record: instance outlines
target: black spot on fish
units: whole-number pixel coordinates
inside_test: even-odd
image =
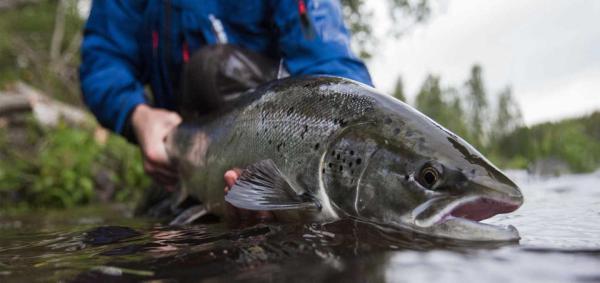
[[[409,175],[405,175],[404,177],[407,182],[409,179]]]
[[[305,135],[308,131],[308,126],[306,125],[305,124],[303,130],[300,135],[301,139],[303,139]]]
[[[331,152],[333,153],[330,155],[335,156],[336,152],[335,150]]]
[[[391,118],[387,117],[386,117],[384,121],[385,124],[389,124],[393,122],[392,121]]]
[[[400,133],[400,129],[396,128],[393,130],[393,135],[398,135]]]
[[[277,151],[280,152],[281,148],[283,145],[283,143],[279,143],[277,146]]]
[[[321,144],[317,143],[314,145],[314,150],[318,150],[320,145]]]
[[[294,107],[290,107],[287,112],[287,114],[288,116],[292,114],[294,110]]]
[[[342,172],[343,170],[343,168],[340,164],[339,169],[339,171]]]
[[[359,158],[356,160],[356,164],[359,165],[360,165],[362,161],[361,158]]]
[[[341,157],[339,153],[336,155],[336,159],[339,160],[340,160],[340,156]]]
[[[353,165],[353,163],[351,162],[347,165],[350,167],[354,166]]]
[[[331,168],[333,167],[333,164],[332,163],[328,163],[328,167]]]
[[[272,144],[272,140],[268,140],[268,144]]]
[[[322,172],[324,175],[325,173],[325,169],[323,167]]]
[[[350,153],[351,156],[354,155],[354,151],[351,150]]]
[[[343,161],[341,162],[345,163],[346,162],[345,158],[341,160]]]

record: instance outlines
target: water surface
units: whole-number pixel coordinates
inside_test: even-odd
[[[512,214],[496,216],[486,222],[505,225],[512,224],[519,230],[522,238],[519,243],[483,244],[456,242],[426,237],[405,231],[395,231],[360,222],[346,220],[324,224],[295,224],[262,225],[234,229],[222,223],[207,223],[184,227],[172,227],[161,225],[154,219],[133,218],[127,209],[117,206],[91,207],[61,212],[22,215],[14,217],[0,217],[0,282],[49,282],[63,281],[86,282],[216,282],[237,280],[243,282],[342,282],[346,281],[377,282],[600,282],[600,173],[545,179],[530,177],[521,172],[509,172],[522,188],[526,199],[524,206]]]

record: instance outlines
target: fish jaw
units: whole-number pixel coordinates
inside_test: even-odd
[[[463,240],[476,241],[517,241],[521,238],[518,231],[513,225],[504,226],[494,225],[478,222],[489,218],[498,214],[509,213],[514,211],[520,207],[520,204],[497,200],[483,197],[473,199],[461,202],[452,208],[449,213],[443,215],[431,228],[434,233],[440,236]]]
[[[521,239],[518,231],[513,225],[502,226],[483,223],[463,218],[459,218],[450,216],[446,218],[440,223],[428,228],[426,233],[437,236],[457,240],[477,242],[517,242]]]
[[[512,226],[498,226],[479,222],[499,214],[508,213],[512,212],[519,208],[522,203],[522,198],[505,197],[501,198],[495,198],[488,196],[471,196],[467,197],[445,196],[439,196],[433,198],[414,209],[411,214],[408,221],[413,223],[412,227],[416,230],[424,233],[447,238],[471,241],[516,241],[520,239],[518,231]]]

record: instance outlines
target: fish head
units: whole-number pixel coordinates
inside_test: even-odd
[[[332,170],[325,178],[331,200],[337,208],[349,215],[381,224],[407,228],[430,235],[462,240],[483,241],[507,241],[520,239],[518,233],[513,226],[503,227],[478,222],[498,214],[511,212],[522,206],[523,198],[520,188],[467,142],[411,107],[397,101],[392,101],[374,119],[347,129],[332,146],[332,150],[324,157],[324,166]]]

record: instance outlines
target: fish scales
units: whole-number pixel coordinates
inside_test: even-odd
[[[319,187],[318,172],[321,167],[320,158],[326,151],[329,143],[338,132],[365,118],[364,114],[372,110],[374,101],[357,93],[346,92],[336,84],[331,83],[318,86],[322,91],[311,93],[311,89],[304,85],[296,86],[281,90],[275,89],[266,92],[243,108],[234,110],[212,121],[204,121],[204,125],[188,128],[196,134],[207,134],[210,140],[210,144],[203,158],[207,167],[200,167],[196,164],[188,164],[182,170],[191,174],[182,178],[188,191],[213,208],[214,212],[221,213],[223,198],[223,172],[232,168],[242,168],[259,160],[270,159],[288,176],[297,176],[289,181],[300,187],[315,191]],[[189,140],[180,131],[180,136],[175,140]],[[306,172],[306,174],[294,174],[297,172]]]

